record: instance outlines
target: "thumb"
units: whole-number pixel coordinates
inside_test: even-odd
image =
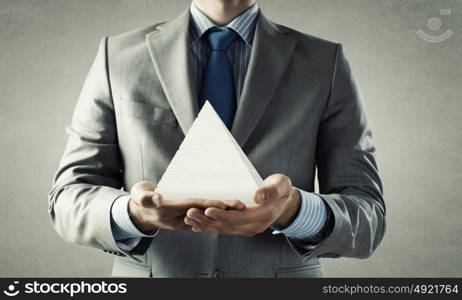
[[[143,193],[139,200],[140,205],[146,208],[160,208],[164,205],[164,201],[162,195],[158,193],[148,191]]]
[[[132,195],[140,191],[153,191],[155,190],[157,186],[155,183],[147,181],[140,181],[133,185],[130,192]]]
[[[264,186],[258,189],[255,193],[254,197],[254,201],[258,204],[269,203],[277,200],[285,196],[289,195],[292,184],[290,178],[283,174],[274,174],[264,179]]]
[[[146,181],[142,181],[137,183],[131,188],[131,196],[133,200],[141,206],[148,208],[157,206],[156,199],[158,194],[154,192],[155,188],[156,188],[156,184],[151,182]]]

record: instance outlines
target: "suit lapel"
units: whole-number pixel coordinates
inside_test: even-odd
[[[284,30],[279,28],[274,24],[269,21],[260,13],[257,23],[255,31],[253,46],[246,77],[231,131],[236,140],[241,147],[243,146],[262,117],[265,110],[270,101],[291,58],[296,44],[296,39],[290,35]]]
[[[193,122],[198,112],[198,105],[194,93],[193,80],[190,67],[189,42],[189,23],[190,19],[189,10],[186,11],[173,20],[161,26],[157,30],[147,34],[146,38],[153,63],[166,96],[184,134],[186,134]]]

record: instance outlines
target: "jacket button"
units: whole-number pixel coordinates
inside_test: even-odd
[[[213,274],[213,278],[223,278],[224,276],[224,272],[220,270],[215,270]]]

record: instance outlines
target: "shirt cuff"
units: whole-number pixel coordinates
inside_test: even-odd
[[[145,237],[154,237],[157,232],[157,230],[151,234],[146,234],[137,229],[131,220],[128,211],[128,204],[130,200],[130,195],[125,195],[127,196],[122,196],[116,199],[113,204],[111,210],[111,215],[114,227],[112,231],[114,238],[116,242],[122,242],[128,246],[128,245],[133,243],[135,245],[138,243],[140,238]],[[136,243],[133,241],[126,241],[129,239],[136,239]]]
[[[327,212],[326,204],[324,202],[318,195],[298,189],[301,196],[301,202],[299,212],[296,218],[289,226],[285,228],[281,226],[273,225],[272,228],[276,230],[272,233],[275,234],[281,233],[290,238],[299,239],[305,239],[316,236],[316,234],[320,232],[326,222]]]

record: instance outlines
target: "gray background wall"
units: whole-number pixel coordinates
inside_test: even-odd
[[[388,230],[382,245],[372,257],[366,260],[338,259],[325,260],[327,276],[462,276],[461,242],[462,124],[460,117],[462,110],[462,1],[458,0],[348,0],[261,0],[260,5],[266,15],[276,21],[306,32],[343,43],[362,89],[374,133],[380,170],[384,182],[388,213]],[[129,0],[0,0],[0,190],[2,195],[0,214],[0,276],[103,276],[108,275],[113,257],[97,250],[64,243],[53,230],[47,214],[47,194],[66,140],[64,126],[70,122],[70,116],[85,76],[94,57],[99,40],[103,37],[174,17],[188,6],[189,1]],[[420,28],[437,35],[450,28],[454,33],[447,41],[433,44],[420,39],[415,32]],[[429,17],[439,17],[443,22],[441,29],[433,33],[426,25]],[[440,15],[440,9],[452,9],[452,15]]]

